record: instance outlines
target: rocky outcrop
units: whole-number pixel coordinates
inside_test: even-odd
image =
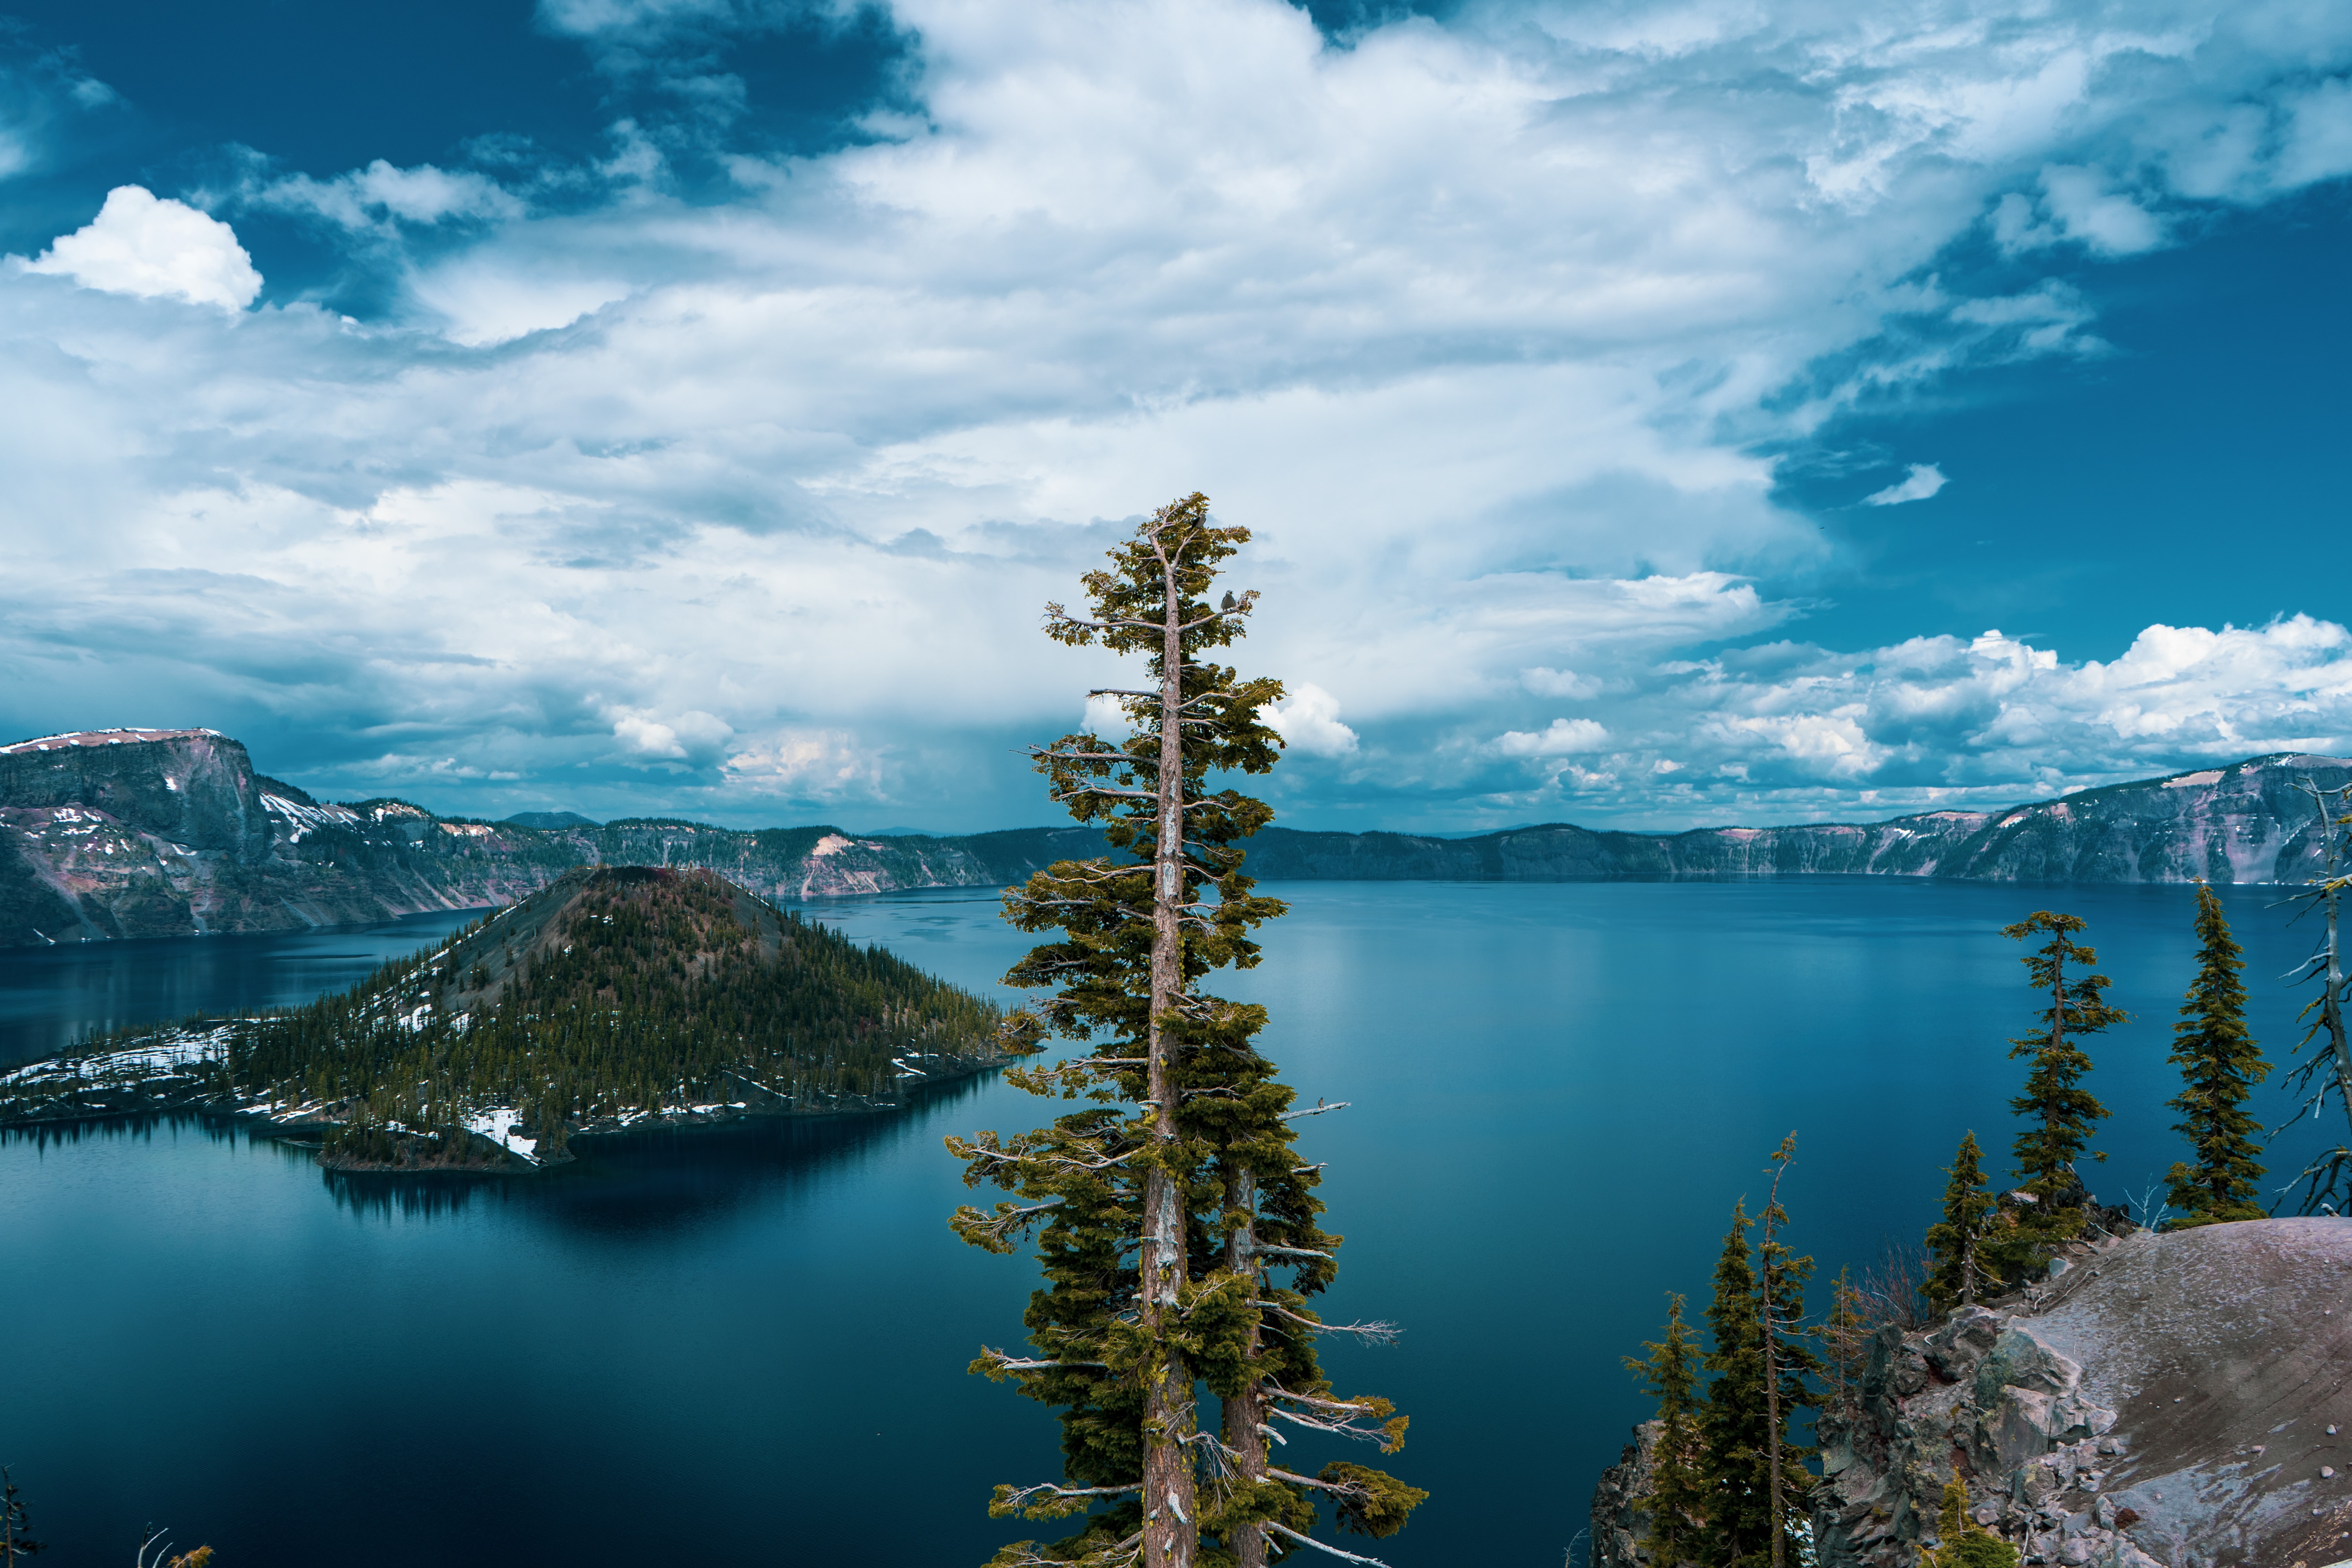
[[[2217,1568],[2228,1564],[2333,1564],[2352,1555],[2352,1458],[2338,1433],[2352,1423],[2352,1326],[2338,1328],[2352,1276],[2352,1221],[2274,1219],[2112,1239],[2080,1253],[2060,1277],[2026,1299],[1962,1311],[1929,1332],[1880,1331],[1853,1405],[1822,1413],[1823,1481],[1813,1528],[1822,1568],[1908,1568],[1933,1536],[1943,1491],[1956,1468],[1968,1486],[1972,1519],[2021,1548],[2024,1561],[2078,1568]]]
[[[2061,1274],[2021,1298],[1960,1311],[1930,1331],[1880,1330],[1853,1397],[1821,1412],[1822,1472],[1811,1528],[1819,1568],[1909,1568],[1934,1544],[1945,1486],[1958,1471],[1975,1523],[2019,1547],[2024,1563],[2082,1568],[2339,1568],[2352,1554],[2352,1221],[2326,1218],[2257,1220],[2159,1236],[2142,1231],[2076,1247]],[[1604,1476],[1593,1501],[1593,1568],[1650,1568],[1641,1547],[1648,1479],[1646,1436]]]
[[[1591,1549],[1588,1560],[1592,1568],[1654,1568],[1654,1560],[1645,1546],[1650,1528],[1649,1500],[1654,1447],[1663,1428],[1659,1421],[1639,1424],[1617,1463],[1604,1472],[1594,1492],[1591,1514]]]

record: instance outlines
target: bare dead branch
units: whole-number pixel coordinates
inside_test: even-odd
[[[1398,1325],[1383,1322],[1344,1324],[1327,1323],[1296,1312],[1270,1301],[1260,1301],[1260,1307],[1314,1331],[1345,1333],[1360,1336],[1370,1342],[1391,1343],[1400,1337],[1402,1331]]]
[[[1308,1546],[1351,1563],[1369,1565],[1372,1568],[1389,1568],[1381,1560],[1349,1552],[1316,1540],[1273,1521],[1263,1521],[1263,1528],[1275,1531],[1301,1544]]]

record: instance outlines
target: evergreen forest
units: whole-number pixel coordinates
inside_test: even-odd
[[[173,1036],[208,1037],[207,1058],[194,1071],[211,1105],[267,1112],[278,1121],[328,1124],[327,1156],[347,1163],[467,1163],[494,1156],[460,1130],[507,1127],[533,1141],[539,1163],[562,1156],[571,1132],[669,1115],[818,1112],[887,1106],[904,1085],[984,1067],[994,1058],[999,1010],[891,955],[773,906],[708,870],[616,868],[576,870],[520,903],[477,921],[434,949],[388,963],[348,992],[246,1019],[188,1019]],[[121,1090],[112,1081],[81,1088],[53,1077],[40,1085],[50,1104],[0,1104],[17,1120]],[[95,1042],[86,1059],[134,1052],[152,1030]]]

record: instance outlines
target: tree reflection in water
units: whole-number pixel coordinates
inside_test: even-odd
[[[320,1172],[336,1205],[358,1217],[429,1221],[460,1215],[481,1204],[505,1206],[545,1223],[617,1239],[664,1237],[719,1220],[771,1194],[807,1188],[848,1157],[888,1148],[911,1137],[929,1137],[932,1115],[980,1094],[994,1075],[982,1074],[907,1091],[902,1110],[853,1115],[760,1118],[713,1126],[670,1128],[574,1137],[574,1161],[545,1171],[510,1173]]]

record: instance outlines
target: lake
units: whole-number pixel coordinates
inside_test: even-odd
[[[946,1089],[902,1115],[613,1142],[550,1176],[473,1184],[326,1176],[300,1153],[190,1121],[0,1144],[0,1253],[8,1262],[0,1447],[60,1563],[111,1558],[148,1519],[220,1549],[222,1568],[608,1560],[976,1566],[1003,1542],[1057,1529],[984,1518],[990,1486],[1056,1475],[1051,1413],[961,1370],[982,1344],[1018,1345],[1030,1267],[958,1245],[943,1220],[966,1194],[939,1141],[948,1131],[1034,1126],[1054,1109],[989,1079]],[[1388,1466],[1434,1494],[1402,1535],[1368,1549],[1394,1565],[1557,1564],[1582,1528],[1592,1483],[1646,1409],[1618,1359],[1656,1331],[1671,1289],[1700,1306],[1734,1199],[1761,1194],[1767,1154],[1793,1128],[1800,1157],[1784,1188],[1797,1245],[1832,1271],[1928,1224],[1961,1130],[1973,1127],[2003,1172],[2022,1065],[2005,1058],[2034,1007],[2004,924],[2044,906],[2081,914],[2131,1023],[2093,1041],[2091,1089],[2113,1109],[2091,1184],[2110,1202],[2146,1190],[2179,1157],[2165,1054],[2194,949],[2190,890],[1828,879],[1672,884],[1285,884],[1263,967],[1226,987],[1274,1010],[1265,1044],[1303,1094],[1352,1104],[1301,1124],[1346,1251],[1327,1314],[1393,1319],[1406,1332],[1390,1348],[1327,1347],[1340,1388],[1386,1394],[1413,1418],[1410,1446]],[[314,934],[309,958],[245,937],[42,952],[43,970],[0,960],[0,1016],[63,1019],[86,1004],[177,1016],[225,984],[240,1004],[352,977],[302,964],[365,963],[374,931]],[[961,983],[987,987],[1023,948],[988,893],[961,890],[824,902],[811,913]],[[2275,1060],[2300,1037],[2297,994],[2276,981],[2310,945],[2264,889],[2228,889],[2261,1039]],[[2335,1113],[2276,1152],[2277,1181],[2344,1125]],[[222,971],[228,942],[258,944]]]

